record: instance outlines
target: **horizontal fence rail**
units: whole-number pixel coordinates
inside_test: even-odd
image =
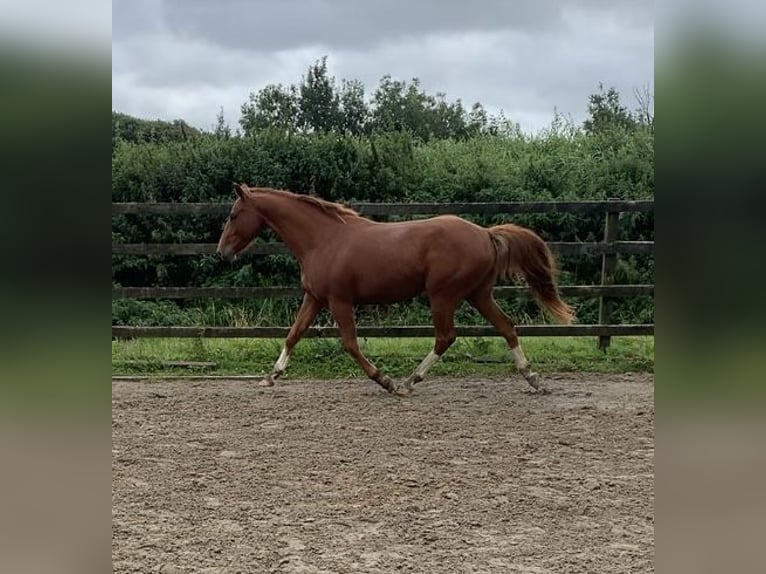
[[[654,241],[616,241],[611,243],[597,242],[588,243],[570,242],[547,242],[553,252],[564,256],[579,255],[630,254],[653,254]],[[217,245],[213,243],[145,243],[136,244],[112,243],[112,253],[116,255],[171,255],[178,256],[211,255],[215,254]],[[260,243],[256,242],[242,252],[251,255],[274,255],[290,253],[286,246],[279,242]]]
[[[283,287],[113,287],[111,296],[115,299],[185,299],[208,298],[225,298],[229,299],[248,298],[280,299],[302,297],[304,293],[303,289],[299,287]],[[562,296],[589,297],[599,297],[605,295],[611,297],[625,297],[654,294],[654,285],[584,285],[582,286],[560,286],[559,291]],[[529,288],[520,286],[501,286],[494,289],[495,298],[508,298],[529,295]]]
[[[514,214],[543,213],[563,213],[596,214],[610,212],[654,212],[654,200],[607,200],[605,201],[552,201],[530,202],[486,202],[464,203],[380,203],[352,202],[346,203],[363,215],[411,215],[478,214],[490,215],[499,213]],[[216,202],[193,203],[189,202],[166,203],[154,202],[137,203],[125,202],[112,204],[112,215],[136,214],[141,215],[153,214],[158,215],[227,215],[231,209],[232,201],[226,203]]]
[[[614,285],[614,267],[618,255],[653,255],[654,241],[616,241],[620,213],[654,213],[654,200],[608,200],[604,201],[571,201],[456,203],[375,203],[352,202],[346,203],[364,216],[403,216],[528,214],[539,213],[606,214],[605,240],[598,242],[547,242],[552,251],[561,256],[598,255],[605,262],[600,285],[582,285],[560,286],[562,296],[581,297],[598,297],[600,301],[599,325],[517,325],[518,333],[523,336],[591,336],[599,338],[601,348],[607,348],[611,336],[654,335],[654,324],[610,324],[610,302],[616,298],[636,296],[654,296],[654,285]],[[302,288],[286,286],[266,287],[124,287],[114,286],[112,292],[113,299],[296,298],[303,296]],[[285,338],[290,326],[231,327],[201,326],[140,326],[112,325],[113,338],[159,337],[202,338]],[[112,203],[112,215],[167,215],[226,216],[231,208],[231,201],[224,202],[132,203]],[[185,256],[214,255],[217,245],[212,243],[126,243],[112,242],[112,255],[155,256]],[[358,337],[434,337],[433,325],[418,326],[357,326]],[[251,255],[277,255],[290,254],[285,245],[279,242],[255,242],[244,252]],[[459,336],[498,337],[497,331],[492,326],[456,326]],[[530,295],[526,286],[498,286],[494,292],[497,299]],[[304,336],[313,338],[340,337],[336,327],[312,327]]]
[[[168,337],[191,338],[203,337],[220,338],[285,338],[289,331],[290,327],[229,327],[141,326],[112,326],[112,336],[118,338],[141,337]],[[655,326],[651,324],[624,325],[516,325],[519,336],[608,336],[653,335]],[[434,336],[434,326],[357,326],[358,337],[429,338]],[[457,336],[480,337],[502,337],[492,326],[456,326]],[[336,327],[311,327],[303,337],[316,338],[338,338],[339,333]]]

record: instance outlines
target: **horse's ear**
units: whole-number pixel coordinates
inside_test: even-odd
[[[244,185],[243,184],[233,183],[235,192],[241,199],[245,199],[246,193],[246,189]]]

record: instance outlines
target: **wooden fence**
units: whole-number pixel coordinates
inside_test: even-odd
[[[608,348],[612,336],[631,335],[653,335],[654,324],[610,324],[612,305],[615,298],[654,294],[654,285],[614,285],[614,276],[618,255],[623,254],[653,254],[653,241],[617,241],[620,213],[654,211],[654,201],[609,200],[605,201],[558,202],[434,203],[351,203],[352,207],[367,216],[417,216],[442,214],[481,215],[545,213],[604,214],[604,239],[600,242],[548,242],[551,249],[559,255],[579,255],[600,256],[602,260],[601,285],[560,286],[562,296],[599,297],[599,323],[594,325],[518,325],[520,336],[598,336],[600,349]],[[298,287],[113,287],[113,298],[170,299],[215,298],[280,298],[301,296],[302,290]],[[290,326],[268,327],[145,327],[112,325],[112,337],[285,337]],[[177,215],[227,215],[231,204],[211,203],[112,203],[112,215],[136,214]],[[215,254],[216,244],[210,243],[134,244],[112,243],[112,253],[123,255],[160,255],[189,256]],[[433,337],[433,326],[417,326],[357,327],[359,337]],[[283,244],[256,242],[245,253],[257,255],[289,253]],[[492,326],[457,326],[458,336],[498,336]],[[517,296],[527,291],[526,287],[500,286],[495,288],[495,297],[502,298]],[[332,327],[312,327],[305,337],[338,337],[337,329]]]

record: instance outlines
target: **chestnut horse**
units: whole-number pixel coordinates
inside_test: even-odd
[[[526,281],[536,301],[558,321],[568,323],[574,318],[573,309],[560,299],[556,285],[554,259],[545,242],[531,230],[511,224],[485,228],[455,216],[440,216],[422,220],[391,223],[373,222],[345,206],[310,196],[279,190],[234,184],[237,196],[217,246],[217,253],[226,260],[232,260],[250,244],[264,227],[272,229],[299,261],[304,298],[272,373],[260,385],[271,386],[284,372],[292,351],[320,311],[327,306],[337,325],[344,347],[369,377],[390,392],[407,396],[456,339],[454,313],[460,302],[466,300],[488,320],[506,340],[517,368],[534,389],[544,390],[521,349],[513,322],[499,307],[493,297],[493,286],[500,279],[520,274]],[[435,334],[435,346],[402,385],[396,385],[365,357],[358,347],[354,314],[354,304],[387,304],[411,299],[424,292],[428,295]]]

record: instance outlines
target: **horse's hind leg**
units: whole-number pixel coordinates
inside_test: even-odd
[[[527,382],[536,390],[545,391],[538,374],[532,371],[529,362],[524,355],[519,342],[514,323],[510,319],[497,304],[490,289],[470,297],[469,301],[498,331],[506,340],[517,368],[522,374]]]
[[[283,348],[271,374],[261,381],[260,386],[273,386],[276,380],[282,375],[286,368],[293,349],[298,342],[306,332],[314,320],[321,309],[322,305],[318,300],[308,293],[305,293],[303,301],[295,320],[286,338]]]
[[[430,369],[456,340],[456,330],[454,324],[454,315],[457,304],[453,301],[433,297],[431,301],[431,311],[435,332],[435,341],[434,348],[423,360],[401,387],[397,388],[397,394],[407,395],[411,394],[414,385],[423,380]]]
[[[343,301],[330,301],[330,311],[338,326],[342,341],[343,346],[347,353],[353,357],[369,378],[373,380],[389,392],[394,392],[394,385],[392,380],[387,376],[382,375],[379,369],[368,360],[362,353],[358,346],[354,316],[352,303]]]

